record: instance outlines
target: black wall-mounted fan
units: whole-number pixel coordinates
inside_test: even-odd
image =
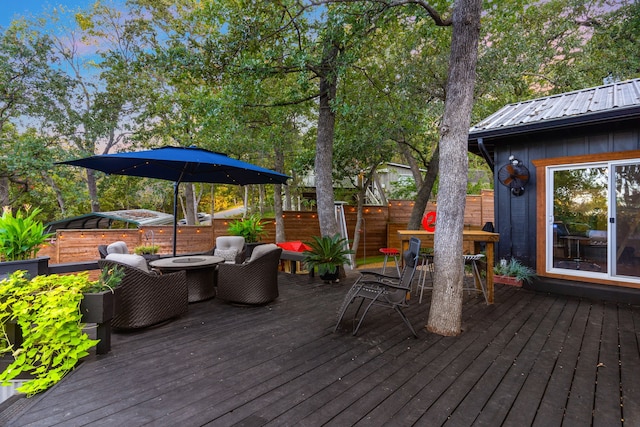
[[[509,163],[501,167],[498,172],[498,178],[499,182],[509,188],[514,196],[521,196],[524,192],[524,186],[529,182],[529,170],[518,160],[514,156],[510,156]]]

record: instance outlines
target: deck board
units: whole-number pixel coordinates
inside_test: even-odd
[[[406,313],[420,337],[415,340],[395,312],[373,308],[355,338],[351,333],[351,321],[347,320],[333,333],[337,310],[354,276],[353,271],[344,283],[327,285],[309,276],[280,273],[280,298],[264,307],[239,307],[214,299],[189,305],[189,314],[170,322],[138,332],[113,334],[110,354],[88,356],[79,367],[46,393],[29,399],[23,410],[11,415],[9,426],[202,426],[358,425],[367,426],[400,425],[500,426],[541,425],[547,426],[574,425],[615,426],[640,424],[640,357],[639,353],[640,307],[543,294],[497,284],[495,305],[487,306],[481,297],[466,294],[463,309],[463,333],[457,337],[444,337],[426,332],[430,295],[427,291],[421,305],[415,297]]]

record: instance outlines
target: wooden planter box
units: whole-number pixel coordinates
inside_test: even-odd
[[[494,275],[493,279],[494,283],[497,283],[509,285],[518,287],[522,287],[523,283],[523,281],[511,276]]]
[[[0,262],[0,280],[6,278],[14,272],[18,270],[23,270],[27,271],[28,276],[32,278],[38,275],[43,275],[48,273],[48,265],[50,257],[40,257],[28,260],[10,261],[6,261]]]

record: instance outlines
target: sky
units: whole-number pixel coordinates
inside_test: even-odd
[[[49,11],[56,7],[61,6],[72,9],[83,8],[90,6],[93,2],[92,0],[0,0],[0,26],[4,28],[8,26],[12,19],[17,17],[17,15],[23,16],[36,15],[40,15],[45,11]]]

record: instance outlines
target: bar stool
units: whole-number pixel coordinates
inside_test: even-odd
[[[385,274],[386,266],[389,256],[393,256],[394,258],[395,263],[397,271],[399,278],[401,275],[398,260],[400,253],[399,249],[393,248],[380,248],[379,251],[380,253],[384,254],[384,260],[383,265],[382,274]]]
[[[425,289],[433,289],[433,275],[434,271],[433,254],[429,252],[422,252],[418,255],[422,261],[420,267],[420,272],[418,277],[418,281],[416,285],[416,293],[420,289],[419,303],[421,303],[423,297],[423,293]],[[426,284],[428,275],[429,285]]]
[[[474,277],[474,288],[468,287],[463,287],[463,290],[470,291],[481,291],[484,297],[487,304],[489,304],[486,291],[484,282],[483,282],[479,271],[478,262],[484,258],[484,254],[474,254],[470,255],[464,255],[464,264],[471,264],[473,277]]]

